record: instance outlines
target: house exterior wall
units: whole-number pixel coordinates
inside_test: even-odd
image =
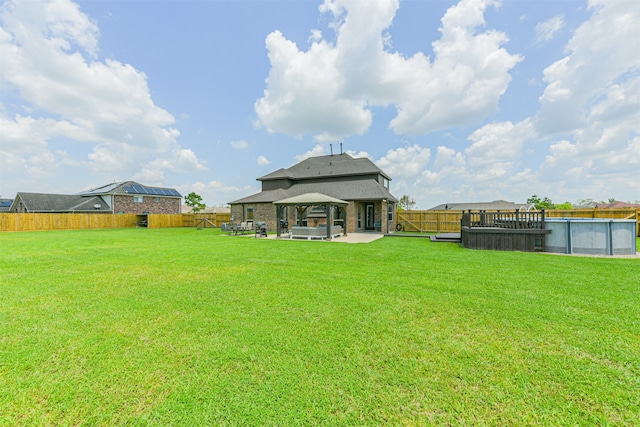
[[[291,187],[292,185],[292,181],[287,179],[281,179],[277,180],[268,180],[262,181],[262,191],[266,191],[271,190],[283,188],[281,189],[287,189]]]
[[[27,210],[24,204],[19,196],[18,196],[14,202],[10,211],[10,212],[15,213],[25,213],[28,211]]]
[[[254,203],[252,204],[237,204],[231,205],[231,217],[233,217],[232,222],[238,224],[242,222],[251,221],[255,223],[260,222],[266,222],[268,230],[275,231],[276,229],[276,206],[272,203]],[[253,208],[253,218],[247,218],[247,208]]]
[[[114,195],[112,208],[114,213],[143,214],[179,214],[181,211],[181,198],[174,198],[154,196],[130,195]],[[142,197],[143,201],[141,202],[135,202],[133,197]]]
[[[380,223],[381,227],[380,232],[387,233],[395,230],[396,219],[394,211],[392,221],[388,222],[388,203],[384,201],[359,202],[350,201],[346,208],[346,229],[347,233],[351,233],[359,231],[364,231],[364,218],[362,219],[360,228],[358,228],[357,219],[357,210],[359,204],[363,210],[365,205],[370,204],[374,204],[374,215],[376,223]],[[265,222],[269,231],[277,231],[276,208],[273,203],[254,203],[252,204],[235,204],[231,205],[231,213],[234,223],[245,222],[249,220],[246,216],[246,207],[253,208],[253,220],[254,224],[258,222]],[[296,206],[287,206],[285,209],[285,215],[288,221],[290,227],[296,224]],[[327,223],[323,217],[318,223]]]

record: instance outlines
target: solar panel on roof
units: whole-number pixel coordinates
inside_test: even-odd
[[[159,195],[181,197],[180,193],[176,189],[153,187],[145,187],[138,184],[123,187],[126,192],[130,194],[138,194]]]

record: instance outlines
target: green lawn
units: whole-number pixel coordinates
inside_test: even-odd
[[[0,425],[280,425],[501,425],[637,425],[640,413],[640,260],[560,256],[536,253],[470,251],[456,245],[413,238],[385,238],[369,244],[286,241],[225,236],[212,229],[123,229],[0,234]]]

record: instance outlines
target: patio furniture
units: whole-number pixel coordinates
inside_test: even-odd
[[[327,238],[327,232],[326,225],[323,224],[317,227],[299,226],[292,226],[291,229],[290,239],[304,239],[308,240],[317,239],[323,240]],[[330,233],[331,237],[340,237],[343,233],[342,227],[338,226],[332,226]]]
[[[257,224],[256,222],[255,232],[255,236],[256,238],[263,237],[267,237],[267,227],[265,222],[258,222]]]

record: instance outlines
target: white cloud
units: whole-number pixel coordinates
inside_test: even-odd
[[[78,5],[68,0],[51,0],[34,2],[7,1],[0,8],[0,55],[3,59],[0,71],[0,82],[7,87],[15,89],[26,106],[29,116],[4,117],[3,122],[15,131],[7,139],[39,141],[37,150],[52,150],[55,136],[62,136],[94,148],[83,162],[93,172],[130,177],[134,174],[161,177],[163,170],[201,170],[206,169],[192,151],[184,149],[177,142],[179,132],[172,126],[175,120],[169,112],[155,105],[152,99],[145,74],[128,65],[113,59],[97,61],[99,31],[96,24],[80,11]],[[28,147],[22,147],[21,159],[34,153]],[[55,168],[57,159],[53,156],[50,167]]]
[[[521,56],[508,53],[502,46],[509,38],[503,33],[492,30],[477,34],[477,29],[485,24],[483,14],[487,7],[496,3],[491,1],[482,2],[462,0],[458,5],[450,8],[442,19],[440,30],[442,38],[432,44],[435,55],[433,63],[420,53],[406,60],[395,55],[388,57],[397,64],[407,64],[402,70],[398,65],[390,68],[402,71],[400,92],[402,96],[396,103],[399,111],[398,116],[391,121],[391,126],[398,134],[423,134],[434,130],[473,123],[496,111],[500,97],[506,90],[511,78],[509,70],[522,60]]]
[[[300,162],[310,157],[320,156],[328,154],[325,145],[321,144],[317,144],[310,150],[302,154],[298,155],[295,156],[296,162]]]
[[[420,175],[429,162],[431,153],[428,148],[424,148],[415,144],[407,147],[401,147],[397,149],[388,151],[385,156],[375,162],[378,166],[392,177],[396,177],[400,179],[405,178],[412,178]]]
[[[347,150],[346,153],[347,154],[351,156],[353,158],[371,158],[371,156],[368,152],[364,151],[360,151],[358,152],[351,150]]]
[[[232,148],[237,149],[245,149],[248,147],[248,143],[246,141],[242,140],[238,140],[236,141],[232,141],[231,144]]]
[[[271,162],[269,159],[262,155],[260,155],[257,159],[257,164],[261,166],[265,166],[270,164]]]
[[[255,108],[261,123],[271,132],[280,132],[299,137],[308,132],[315,133],[317,141],[332,141],[350,133],[363,133],[371,123],[371,113],[366,109],[363,100],[341,97],[340,72],[335,66],[337,51],[324,41],[313,43],[308,52],[301,52],[293,42],[286,40],[278,30],[267,36],[266,42],[272,67],[267,80],[269,86],[264,92],[264,97],[256,101]]]
[[[398,113],[389,126],[398,134],[423,134],[450,126],[457,126],[475,122],[496,111],[499,98],[505,91],[511,79],[508,71],[523,58],[509,53],[502,46],[508,40],[505,34],[491,30],[479,33],[477,29],[485,24],[483,16],[485,9],[497,2],[464,0],[450,8],[442,19],[441,39],[433,43],[434,61],[419,52],[409,58],[384,50],[390,43],[388,31],[399,6],[398,1],[353,2],[342,0],[326,0],[319,11],[333,14],[332,26],[337,34],[335,45],[321,38],[319,32],[314,32],[313,42],[307,51],[303,51],[276,30],[267,37],[266,44],[271,65],[264,96],[254,103],[259,122],[271,132],[279,132],[299,137],[309,132],[319,141],[333,141],[347,135],[362,134],[372,123],[371,107],[394,105]]]
[[[559,140],[550,146],[549,152],[541,166],[538,179],[575,198],[584,198],[584,187],[591,188],[591,194],[606,194],[617,188],[625,188],[628,193],[640,193],[640,184],[635,180],[628,180],[640,167],[640,145],[638,141],[640,133],[640,57],[629,52],[640,52],[640,32],[636,23],[640,21],[640,10],[627,2],[593,1],[588,4],[593,15],[577,29],[567,46],[568,55],[546,68],[543,75],[547,85],[543,94],[540,98],[541,108],[534,120],[536,131],[541,134],[550,136],[559,135]]]
[[[562,29],[566,24],[563,14],[558,14],[547,20],[538,23],[535,28],[535,42],[538,44],[552,40],[556,33]]]
[[[582,24],[575,32],[567,47],[569,55],[555,62],[544,70],[544,79],[547,85],[540,99],[542,106],[536,118],[536,127],[542,134],[566,131],[587,126],[590,112],[597,109],[601,99],[610,97],[609,93],[616,90],[621,84],[627,84],[639,78],[640,56],[629,53],[640,51],[640,40],[637,23],[640,19],[640,10],[636,7],[629,7],[630,3],[626,2],[591,1],[589,6],[593,13],[590,19]]]
[[[522,155],[523,146],[526,141],[535,137],[535,133],[529,119],[514,125],[510,122],[494,123],[486,125],[472,133],[468,138],[473,143],[464,152],[469,167],[476,181],[484,181],[504,178],[512,173]]]
[[[247,186],[239,187],[230,185],[218,180],[213,180],[205,183],[198,181],[194,183],[183,184],[174,187],[182,194],[185,195],[194,192],[200,195],[207,206],[225,206],[230,202],[260,191],[256,186]]]

